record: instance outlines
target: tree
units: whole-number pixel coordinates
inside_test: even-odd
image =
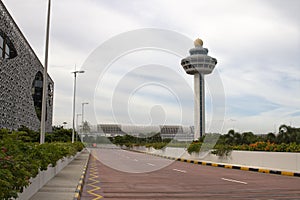
[[[277,143],[284,143],[288,144],[294,142],[298,144],[300,144],[300,128],[296,128],[289,126],[285,125],[281,125],[279,128],[279,133],[277,137]]]
[[[83,129],[83,133],[89,133],[91,129],[90,130],[90,126],[88,122],[86,120],[83,124],[83,128],[81,129]]]
[[[241,139],[241,144],[251,144],[256,142],[257,141],[257,137],[251,132],[244,132],[243,134],[242,132]]]
[[[266,140],[272,143],[275,143],[276,141],[276,135],[273,133],[268,133],[266,137]]]
[[[236,145],[241,144],[242,138],[240,133],[236,132],[233,130],[229,130],[227,134],[224,135],[224,140],[225,144],[232,145]]]

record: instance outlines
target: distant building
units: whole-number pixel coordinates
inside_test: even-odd
[[[191,127],[176,125],[162,125],[164,126],[160,126],[160,134],[163,140],[164,139],[168,138],[170,139],[174,139],[180,141],[192,141],[194,138],[194,134],[195,133],[191,132]]]
[[[9,13],[2,2],[0,0],[0,128],[17,129],[22,126],[25,126],[33,130],[39,130],[40,126],[41,109],[42,103],[43,79],[43,66],[37,57],[26,39]],[[47,79],[48,84],[47,91],[47,95],[46,131],[51,133],[52,129],[53,97],[53,90],[54,82],[49,75]]]
[[[183,134],[183,131],[182,126],[177,126],[171,125],[173,126],[167,125],[163,125],[165,126],[161,126],[161,128],[160,132],[161,136],[163,139],[168,138],[173,138],[178,134]]]
[[[101,134],[102,136],[102,134],[109,137],[112,136],[112,137],[120,135],[124,135],[127,134],[123,132],[120,125],[116,124],[99,124],[101,125],[97,125],[97,132]]]
[[[95,135],[111,136],[114,137],[119,135],[121,136],[127,134],[139,137],[149,137],[154,135],[158,133],[160,133],[162,139],[174,139],[180,141],[192,141],[194,137],[194,132],[192,132],[193,128],[189,126],[173,125],[149,126],[135,125],[130,125],[110,124],[98,124],[97,127],[97,133],[92,133]]]

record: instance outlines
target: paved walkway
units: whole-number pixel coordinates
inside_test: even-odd
[[[82,172],[87,161],[89,156],[89,152],[87,150],[83,152],[67,166],[38,191],[30,200],[72,200],[74,197],[76,188],[80,179]]]

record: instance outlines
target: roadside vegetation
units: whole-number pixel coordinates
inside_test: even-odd
[[[300,128],[295,128],[290,126],[282,125],[279,128],[279,132],[276,136],[274,133],[269,133],[265,135],[256,135],[251,132],[238,133],[231,129],[227,134],[223,135],[219,135],[219,139],[212,152],[210,152],[219,156],[226,156],[233,150],[256,151],[282,152],[300,152]],[[193,143],[189,146],[188,151],[191,155],[192,152],[199,152],[202,145],[203,137],[198,141]]]
[[[167,146],[168,144],[168,147],[188,147],[189,143],[185,142],[182,142],[174,141],[170,139],[162,139],[162,138],[159,133],[155,133],[157,134],[151,134],[151,136],[146,137],[145,135],[141,135],[138,137],[126,134],[127,135],[122,136],[110,137],[108,138],[104,136],[90,137],[83,138],[83,141],[88,143],[89,144],[95,143],[100,144],[111,144],[111,143],[116,145],[122,147],[130,148],[136,146],[143,146],[148,147],[146,148],[152,147],[156,149],[161,149]]]
[[[117,136],[113,138],[110,138],[111,142],[116,145],[130,147],[137,146],[141,146],[152,147],[156,149],[160,149],[165,147],[171,140],[172,139],[162,139],[159,133],[158,133],[148,137],[136,137],[131,135]]]
[[[170,139],[162,139],[159,133],[154,134],[150,137],[137,137],[130,135],[119,136],[107,138],[103,136],[93,137],[87,137],[83,140],[92,143],[101,143],[107,144],[112,143],[124,147],[130,148],[135,146],[139,146],[152,147],[156,149],[161,149],[167,146],[170,147],[180,147],[187,148],[187,150],[190,154],[194,152],[197,153],[201,150],[199,149],[206,150],[205,149],[209,150],[214,149],[210,152],[219,156],[226,156],[233,150],[256,151],[283,152],[300,152],[300,128],[296,128],[289,126],[283,125],[279,127],[279,134],[270,133],[262,135],[257,135],[251,132],[238,133],[231,129],[227,134],[222,135],[220,134],[210,134],[211,138],[219,138],[215,146],[210,146],[209,142],[205,142],[203,147],[203,143],[205,136],[199,139],[199,141],[194,141],[191,143],[175,141]]]
[[[18,193],[23,191],[24,187],[27,187],[30,183],[30,179],[36,177],[39,172],[47,169],[48,166],[55,166],[58,160],[67,157],[74,155],[84,147],[81,142],[76,142],[72,144],[70,140],[72,132],[61,127],[53,127],[53,133],[47,133],[45,139],[46,143],[39,145],[39,133],[31,130],[25,127],[21,127],[18,131],[12,131],[5,129],[0,129],[0,199],[6,200],[17,197]]]

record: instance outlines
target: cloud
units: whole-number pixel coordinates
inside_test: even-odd
[[[225,2],[221,0],[204,1],[194,0],[183,1],[159,0],[150,1],[140,0],[125,1],[79,0],[53,1],[53,6],[50,47],[50,63],[49,72],[55,82],[55,93],[54,124],[72,120],[71,115],[73,80],[72,72],[76,63],[78,70],[84,64],[87,57],[102,43],[114,36],[124,32],[139,28],[153,27],[176,31],[193,39],[200,36],[204,41],[204,46],[208,48],[210,55],[217,58],[218,62],[216,68],[219,72],[223,83],[226,96],[226,108],[227,112],[224,131],[233,126],[241,131],[250,130],[258,133],[274,131],[274,124],[291,123],[300,126],[298,113],[300,102],[300,72],[299,68],[300,58],[300,33],[299,0],[291,0],[287,3],[279,0],[253,1],[230,0]],[[119,102],[137,86],[139,80],[157,82],[163,81],[167,86],[177,88],[185,98],[181,98],[181,107],[191,112],[193,108],[193,96],[185,91],[179,80],[175,77],[180,76],[183,82],[193,89],[193,77],[185,74],[180,65],[180,58],[188,55],[188,50],[193,46],[192,42],[189,46],[182,46],[182,55],[175,56],[168,53],[149,51],[137,52],[124,56],[113,65],[104,77],[98,77],[96,71],[88,71],[78,77],[78,88],[77,111],[80,112],[80,102],[93,99],[95,90],[99,92],[96,107],[89,105],[86,109],[86,117],[95,123],[94,111],[101,113],[98,117],[100,121],[110,122],[111,118],[111,104],[112,94],[121,79],[126,75],[129,81],[118,88]],[[2,0],[5,4],[33,48],[43,63],[46,13],[46,2],[35,0],[20,1],[16,0]],[[166,110],[165,114],[172,116],[169,120],[177,123],[178,106],[174,100],[172,94],[163,89],[159,90],[155,87],[148,87],[147,90],[138,92],[130,104],[134,109],[134,114],[141,119],[143,115],[148,121],[151,113],[151,106],[160,105]],[[149,64],[157,64],[170,67],[177,76],[167,76],[159,71],[139,74],[128,73],[136,67]],[[210,92],[207,85],[207,119],[211,121],[212,107]],[[105,58],[111,52],[127,44],[107,47],[108,50],[101,55]],[[182,120],[186,123],[193,124],[193,113],[189,113],[191,115]],[[94,76],[99,81],[95,88],[89,79]],[[208,75],[205,79],[209,80],[212,75]],[[228,119],[237,119],[234,123]],[[167,36],[162,41],[169,40]],[[158,41],[162,38],[154,38]]]

